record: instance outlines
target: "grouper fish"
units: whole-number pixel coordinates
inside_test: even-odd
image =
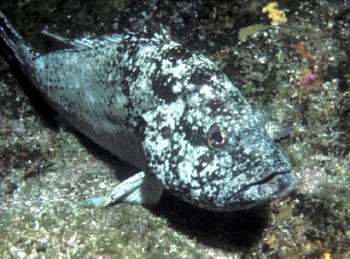
[[[127,32],[123,34],[114,34],[92,39],[88,38],[70,40],[56,36],[68,47],[45,54],[38,53],[29,46],[0,11],[0,48],[7,59],[18,66],[23,74],[49,104],[71,125],[91,140],[121,159],[137,167],[140,171],[114,187],[105,196],[88,199],[88,203],[101,207],[120,202],[126,202],[151,206],[157,204],[165,188],[176,197],[198,207],[214,211],[231,211],[249,208],[290,194],[295,185],[295,177],[291,172],[291,165],[270,137],[266,129],[266,121],[260,112],[255,111],[222,71],[215,63],[201,54],[190,50],[178,43],[173,41],[164,33],[157,33],[150,35]]]

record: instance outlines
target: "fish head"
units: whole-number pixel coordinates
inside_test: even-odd
[[[204,103],[199,103],[199,107],[193,103],[191,108],[187,106],[180,108],[181,104],[176,102],[171,105],[160,109],[164,120],[158,119],[159,128],[153,128],[154,134],[150,134],[146,150],[149,168],[161,181],[166,188],[177,197],[205,209],[217,211],[230,211],[249,208],[275,199],[286,197],[295,187],[295,178],[291,173],[291,166],[287,159],[267,133],[264,126],[264,120],[261,114],[253,112],[248,104],[238,105],[229,101],[220,104],[222,108],[215,107],[202,114],[198,111],[205,110]]]
[[[181,76],[186,80],[177,80],[178,85],[173,85],[173,91],[179,94],[171,102],[160,105],[148,113],[144,118],[147,123],[144,145],[145,152],[147,157],[149,170],[154,173],[167,189],[177,197],[201,208],[216,211],[231,211],[250,208],[269,201],[287,196],[295,187],[295,178],[291,173],[291,166],[287,159],[267,133],[264,126],[266,122],[260,112],[255,112],[237,89],[220,70],[210,65],[201,69],[203,73],[196,71],[187,76]],[[186,92],[181,86],[186,85]]]
[[[223,122],[217,122],[207,128],[207,137],[208,147],[213,149],[201,158],[206,167],[201,169],[203,175],[205,171],[208,177],[206,183],[204,183],[198,197],[200,203],[198,206],[219,211],[228,211],[251,208],[255,206],[272,200],[286,197],[295,188],[295,178],[291,173],[291,166],[284,154],[278,149],[273,141],[264,130],[263,125],[257,124],[256,126],[244,127],[240,129],[236,129]],[[211,161],[207,164],[203,161]]]

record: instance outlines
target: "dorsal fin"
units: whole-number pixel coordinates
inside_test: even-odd
[[[71,48],[80,49],[89,49],[97,47],[104,46],[109,43],[110,43],[114,44],[119,43],[122,38],[122,35],[117,34],[113,34],[108,36],[104,36],[97,38],[94,39],[85,37],[84,38],[76,39],[73,40],[51,33],[44,29],[41,33],[48,37],[50,40],[54,40],[58,46],[56,46],[56,50]]]
[[[166,30],[161,25],[161,32],[159,33],[151,34],[146,32],[140,33],[136,33],[126,29],[124,34],[111,34],[98,37],[94,38],[90,38],[86,37],[72,40],[50,32],[44,29],[40,32],[47,37],[52,43],[48,47],[47,52],[69,49],[82,50],[94,48],[104,46],[110,44],[112,45],[120,43],[124,39],[130,39],[133,37],[139,41],[154,41],[155,43],[166,42],[170,42],[170,37]]]

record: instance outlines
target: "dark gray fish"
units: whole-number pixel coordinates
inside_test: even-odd
[[[284,155],[279,151],[265,129],[266,122],[260,113],[253,110],[237,89],[214,63],[202,55],[188,50],[181,45],[160,34],[150,37],[129,33],[122,35],[117,34],[96,39],[61,40],[70,46],[65,49],[42,55],[32,50],[10,24],[0,11],[0,46],[7,58],[16,60],[21,70],[47,101],[60,115],[90,139],[115,155],[139,168],[141,172],[118,184],[107,196],[90,199],[89,202],[96,206],[105,206],[115,202],[129,202],[152,206],[157,203],[164,188],[168,189],[173,195],[196,206],[210,210],[221,211],[229,211],[249,208],[262,203],[287,196],[295,187],[295,177],[290,173],[291,167]]]

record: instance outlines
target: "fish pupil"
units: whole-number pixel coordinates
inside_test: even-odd
[[[222,134],[218,131],[216,132],[214,132],[211,136],[212,140],[213,140],[218,143],[222,143],[223,139]]]

